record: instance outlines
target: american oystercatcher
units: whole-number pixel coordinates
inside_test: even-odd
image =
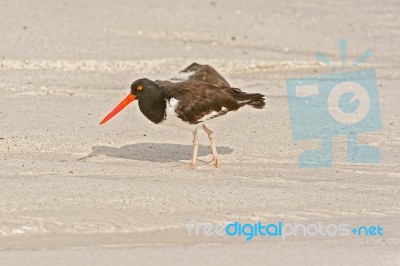
[[[198,147],[199,143],[198,138],[197,131],[200,127],[206,132],[210,140],[213,157],[211,164],[218,168],[221,164],[217,152],[213,131],[206,126],[208,122],[226,114],[232,111],[236,111],[242,107],[248,105],[261,110],[265,106],[264,95],[257,93],[249,93],[243,92],[239,89],[226,86],[222,86],[198,80],[191,80],[173,83],[167,82],[157,83],[146,78],[142,78],[133,82],[131,86],[131,91],[125,99],[117,106],[99,123],[103,124],[114,116],[130,103],[137,99],[140,110],[149,120],[156,124],[168,126],[173,126],[184,129],[189,130],[193,133],[193,155],[190,165],[193,170],[196,166]]]

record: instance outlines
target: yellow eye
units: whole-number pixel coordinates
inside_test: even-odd
[[[138,91],[139,89],[139,91],[143,89],[143,87],[142,86],[138,86],[137,89]]]

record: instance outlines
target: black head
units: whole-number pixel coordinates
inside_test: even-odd
[[[146,78],[142,78],[137,80],[132,83],[131,87],[131,91],[130,95],[138,100],[138,104],[141,111],[148,119],[157,124],[161,122],[165,117],[166,103],[163,91],[158,84]]]
[[[161,90],[157,83],[154,82],[146,78],[142,78],[135,81],[131,84],[131,94],[135,96],[139,100],[144,97],[155,97],[159,95],[161,91]]]
[[[148,117],[146,113],[148,109],[152,110],[154,105],[160,108],[164,108],[163,112],[165,112],[165,101],[163,101],[163,93],[159,86],[154,82],[146,78],[142,78],[137,80],[132,83],[131,88],[131,93],[128,94],[125,99],[118,104],[99,124],[103,124],[113,117],[129,104],[138,98],[139,106],[142,112]],[[162,111],[160,115],[163,115]],[[155,121],[149,118],[150,120]]]

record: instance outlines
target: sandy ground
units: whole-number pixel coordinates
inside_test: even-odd
[[[0,5],[0,265],[146,265],[400,265],[400,142],[399,91],[400,5],[398,1],[269,1],[168,1],[115,1],[1,0]],[[338,38],[348,38],[348,61],[353,62],[369,47],[375,55],[359,67],[377,70],[383,127],[382,132],[361,135],[361,141],[379,146],[383,159],[378,165],[352,165],[345,162],[345,137],[334,138],[334,166],[330,169],[300,169],[297,158],[302,150],[318,146],[318,142],[297,142],[292,140],[285,83],[287,79],[330,73],[330,69],[318,63],[314,56],[317,51],[325,53],[336,62],[340,62]],[[146,119],[135,104],[100,128],[99,122],[129,91],[130,82],[140,77],[159,78],[170,77],[194,61],[214,65],[235,87],[266,94],[265,110],[246,109],[230,115],[212,127],[216,134],[222,165],[220,169],[211,169],[204,163],[211,159],[207,137],[201,133],[200,164],[196,171],[190,171],[187,165],[191,155],[191,133],[172,128],[157,127]],[[243,237],[189,236],[185,225],[191,218],[200,223],[258,222],[345,223],[352,225],[379,225],[384,227],[384,237],[294,237],[287,240],[257,237],[247,242]]]

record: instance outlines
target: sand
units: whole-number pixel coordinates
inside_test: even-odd
[[[3,0],[0,6],[0,265],[349,265],[400,265],[400,129],[399,92],[400,4],[396,1],[306,1],[167,1],[53,1]],[[334,137],[334,167],[326,169],[303,169],[298,166],[298,156],[302,150],[318,147],[318,140],[302,142],[292,140],[286,87],[286,79],[331,73],[331,69],[319,63],[314,56],[319,50],[336,62],[340,62],[338,38],[348,39],[348,63],[354,62],[369,47],[374,55],[359,67],[375,69],[377,73],[383,128],[380,132],[363,134],[360,141],[376,145],[382,152],[382,161],[378,164],[347,164],[346,159],[346,137]],[[157,79],[170,78],[192,62],[213,65],[233,86],[266,95],[266,108],[262,110],[248,108],[229,115],[211,127],[215,131],[222,167],[214,170],[205,164],[211,157],[206,134],[200,133],[199,167],[192,172],[187,165],[191,157],[191,132],[155,125],[145,119],[135,103],[105,125],[99,126],[100,121],[128,92],[131,81],[143,77]],[[286,239],[259,236],[248,242],[243,237],[189,236],[186,224],[193,219],[200,223],[230,223],[237,220],[246,223],[267,222],[340,224],[380,226],[384,228],[384,236],[293,237]]]

